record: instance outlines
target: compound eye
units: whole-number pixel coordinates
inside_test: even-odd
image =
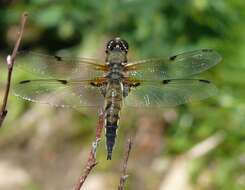
[[[109,53],[107,52],[113,50],[113,42],[114,44],[113,40],[111,40],[107,43],[106,48],[106,53]]]
[[[106,52],[111,51],[113,50],[116,44],[114,40],[110,40],[107,44],[106,48]]]
[[[129,48],[128,44],[125,40],[121,40],[122,45],[125,51],[128,52],[128,48]]]

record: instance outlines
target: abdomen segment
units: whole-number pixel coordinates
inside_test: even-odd
[[[122,86],[119,82],[117,83],[109,83],[107,87],[107,90],[105,98],[106,102],[105,103],[105,119],[106,139],[106,143],[108,155],[107,154],[107,159],[110,160],[111,160],[113,148],[114,146],[117,133],[118,126],[119,114],[121,109],[122,103]]]

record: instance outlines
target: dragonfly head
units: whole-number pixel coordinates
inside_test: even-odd
[[[106,46],[107,61],[110,62],[126,62],[127,60],[126,56],[129,48],[128,43],[124,40],[118,37],[116,37],[108,42]]]
[[[108,53],[114,51],[120,51],[125,53],[126,55],[128,51],[128,49],[129,47],[127,42],[124,40],[118,37],[117,37],[113,39],[108,42],[106,46],[106,53]]]

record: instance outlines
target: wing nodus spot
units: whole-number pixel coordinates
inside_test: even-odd
[[[140,84],[140,82],[137,82],[132,85],[134,87],[138,87]]]
[[[24,81],[20,81],[19,84],[23,84],[28,83],[31,81],[29,80],[22,80]]]
[[[59,56],[55,55],[54,57],[55,57],[57,61],[62,61],[62,58]]]
[[[173,55],[175,56],[171,56],[169,59],[172,61],[176,59],[177,55]]]
[[[90,82],[90,85],[97,87],[99,87],[101,85],[97,82]]]
[[[171,80],[163,80],[162,83],[164,84],[168,84]]]
[[[59,82],[63,84],[67,84],[69,82],[66,80],[56,80]]]
[[[202,49],[203,52],[212,52],[214,50],[210,49]]]
[[[201,79],[198,81],[206,83],[210,83],[210,81],[202,79]]]

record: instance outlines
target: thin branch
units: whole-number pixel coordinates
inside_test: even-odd
[[[96,129],[96,135],[95,140],[92,144],[92,145],[87,162],[83,172],[79,179],[79,180],[75,187],[75,190],[80,190],[86,179],[90,173],[93,168],[97,165],[96,157],[96,153],[97,147],[101,138],[102,128],[103,130],[104,124],[104,113],[105,112],[101,111],[99,117],[98,123]]]
[[[122,190],[124,189],[124,185],[126,181],[127,177],[128,179],[127,170],[127,166],[130,153],[132,146],[132,139],[131,136],[128,140],[127,146],[126,147],[126,151],[124,157],[123,167],[122,174],[120,180],[119,187],[118,185],[118,190]]]
[[[7,83],[3,100],[3,102],[0,113],[0,127],[1,127],[4,120],[6,116],[8,111],[6,109],[9,93],[11,83],[12,73],[13,68],[15,61],[18,49],[19,49],[20,44],[24,31],[25,25],[27,20],[28,14],[29,13],[25,12],[22,15],[21,20],[20,31],[18,32],[18,36],[13,50],[12,53],[12,55],[8,55],[6,61],[8,66],[8,70]]]

